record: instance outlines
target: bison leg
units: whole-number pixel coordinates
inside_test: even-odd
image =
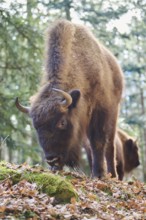
[[[108,173],[111,173],[113,178],[117,176],[116,167],[116,148],[114,140],[115,138],[116,127],[117,125],[116,126],[117,121],[118,109],[116,112],[116,108],[110,112],[107,122],[106,130],[107,130],[106,148],[106,155],[107,167]]]
[[[115,149],[116,151],[115,146],[113,141],[107,143],[106,153],[107,167],[108,173],[111,173],[112,175],[112,177],[116,177],[117,176],[116,169],[116,163],[115,156],[116,154]]]
[[[95,177],[101,178],[102,177],[105,175],[105,157],[106,139],[106,134],[105,125],[107,120],[106,116],[106,111],[102,110],[95,111],[92,116],[89,128],[88,137],[90,141],[92,153],[92,176]]]
[[[104,145],[98,142],[97,145],[98,147],[95,146],[96,147],[92,147],[92,152],[93,156],[92,163],[92,177],[96,177],[101,178],[105,175],[105,169],[104,154]],[[93,146],[95,145],[91,145]]]
[[[100,109],[92,115],[92,118],[91,123],[89,129],[89,139],[91,144],[93,160],[92,161],[92,175],[100,178],[104,176],[105,174],[106,167],[105,166],[105,157],[106,155],[108,172],[112,173],[112,177],[116,177],[117,175],[116,170],[115,155],[115,151],[114,140],[116,127],[117,115],[118,111],[112,110],[114,111],[110,111],[106,109]]]
[[[121,180],[123,180],[124,174],[124,167],[121,161],[117,166],[118,179]]]

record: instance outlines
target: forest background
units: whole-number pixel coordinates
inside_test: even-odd
[[[139,180],[146,181],[146,110],[145,106],[146,102],[146,36],[146,4],[145,0],[124,0],[120,1],[114,0],[29,0],[12,0],[6,1],[0,0],[0,160],[5,160],[14,163],[20,164],[26,162],[30,164],[42,164],[46,166],[44,159],[44,155],[37,141],[36,135],[29,118],[17,110],[15,106],[15,98],[18,96],[24,105],[29,105],[29,99],[37,90],[39,86],[40,80],[44,70],[45,32],[48,26],[57,19],[65,18],[74,22],[84,24],[92,30],[96,37],[114,53],[123,69],[125,77],[125,89],[121,106],[120,116],[118,122],[119,126],[137,139],[139,144],[141,165],[135,170],[134,174]],[[83,167],[88,170],[87,163],[83,155]]]

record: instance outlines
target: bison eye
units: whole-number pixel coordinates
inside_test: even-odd
[[[64,118],[63,118],[57,123],[56,127],[60,129],[66,129],[67,125],[67,120]]]

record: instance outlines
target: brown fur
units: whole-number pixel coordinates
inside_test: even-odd
[[[52,158],[58,157],[58,162],[61,169],[65,164],[72,167],[78,166],[80,155],[80,150],[84,136],[87,135],[89,139],[92,148],[93,156],[92,172],[93,176],[102,177],[105,172],[104,164],[105,150],[107,151],[108,165],[108,172],[111,172],[114,178],[116,175],[114,149],[114,140],[116,124],[123,86],[123,74],[115,58],[102,44],[97,41],[90,31],[89,31],[83,26],[72,23],[68,21],[58,21],[49,30],[47,36],[46,69],[46,71],[42,87],[31,103],[30,115],[33,121],[34,126],[37,130],[38,138],[48,160],[48,161]],[[67,109],[63,109],[60,104],[62,98],[59,94],[52,90],[52,88],[56,88],[61,89],[68,93],[72,96],[73,102]],[[59,129],[58,123],[62,123],[63,119],[66,125],[65,129]]]
[[[119,178],[121,181],[123,178],[125,173],[129,173],[130,172],[140,164],[139,160],[138,147],[136,141],[130,136],[126,133],[120,129],[119,128],[115,139],[117,154],[116,152],[117,166],[117,170]]]
[[[128,173],[138,166],[140,164],[139,160],[138,147],[136,141],[130,136],[125,132],[118,128],[115,137],[116,155],[116,166],[119,180],[123,180],[124,174],[127,173]],[[86,151],[90,167],[91,170],[92,168],[92,154],[91,150],[90,143],[87,138],[84,141],[84,145],[83,145]]]

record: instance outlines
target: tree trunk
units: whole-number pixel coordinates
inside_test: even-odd
[[[66,18],[67,20],[71,20],[71,16],[70,12],[71,6],[72,1],[65,0],[64,2],[65,4],[65,8]]]
[[[146,156],[145,158],[146,152],[146,129],[144,126],[143,131],[143,139],[144,141],[142,149],[142,159],[143,171],[144,183],[146,180]],[[140,93],[141,107],[141,113],[143,117],[145,114],[145,110],[144,97],[143,88],[140,88]]]

